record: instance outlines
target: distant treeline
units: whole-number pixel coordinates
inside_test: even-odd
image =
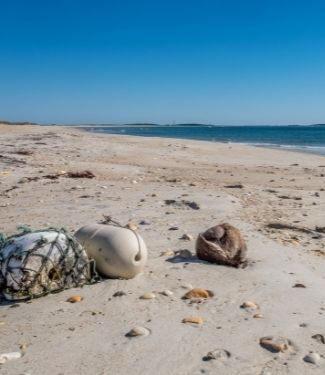
[[[13,125],[38,125],[37,123],[31,122],[17,122],[2,120],[0,120],[0,124]]]

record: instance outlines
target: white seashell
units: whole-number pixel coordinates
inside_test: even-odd
[[[8,353],[4,353],[0,355],[0,364],[3,364],[8,361],[18,359],[22,357],[22,354],[19,352],[12,352]]]
[[[127,337],[146,336],[147,336],[151,333],[150,332],[147,328],[139,326],[138,326],[136,327],[135,327],[126,334]]]
[[[155,294],[151,292],[146,292],[148,293],[144,293],[141,297],[140,295],[140,299],[146,299],[144,300],[152,299],[156,298],[156,295]]]
[[[168,290],[165,290],[161,292],[162,295],[167,296],[172,296],[174,293],[172,291]]]

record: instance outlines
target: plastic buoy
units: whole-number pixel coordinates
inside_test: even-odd
[[[104,276],[112,278],[123,278],[127,279],[132,278],[143,271],[145,265],[147,260],[147,248],[145,243],[141,236],[134,230],[116,225],[90,224],[80,228],[74,235],[84,247],[89,257],[95,260],[97,270]]]

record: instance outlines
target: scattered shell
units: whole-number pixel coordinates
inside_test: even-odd
[[[128,332],[125,336],[128,337],[144,336],[148,336],[150,333],[150,332],[147,328],[139,326],[137,326]]]
[[[126,229],[127,228],[133,231],[137,231],[138,229],[138,228],[135,224],[131,223],[129,223],[126,225]]]
[[[28,344],[26,343],[22,343],[19,347],[20,350],[24,352],[27,350]]]
[[[207,299],[214,296],[214,294],[212,291],[200,288],[193,288],[193,289],[186,293],[182,298],[185,299],[194,299],[198,298],[203,299]]]
[[[181,288],[185,289],[189,289],[189,290],[193,289],[193,288],[192,284],[184,284],[180,286],[182,287]]]
[[[65,301],[72,303],[74,303],[81,302],[83,299],[83,297],[79,295],[75,295],[70,297]]]
[[[193,236],[189,234],[186,233],[182,235],[180,239],[184,240],[191,241],[193,240]]]
[[[310,353],[306,355],[303,359],[305,362],[311,363],[316,365],[319,364],[321,358],[319,354],[315,352],[310,352]]]
[[[160,256],[162,257],[163,256],[173,256],[175,255],[174,251],[170,250],[166,250],[166,251],[161,252]]]
[[[204,320],[201,317],[197,316],[188,316],[182,319],[182,323],[188,323],[199,324],[203,324]]]
[[[1,321],[0,322],[0,326],[7,324],[5,323],[7,322]]]
[[[259,306],[255,303],[251,301],[247,301],[245,302],[240,306],[241,308],[250,309],[257,309],[258,307]]]
[[[252,317],[258,319],[264,318],[263,314],[256,314]]]
[[[316,341],[320,343],[325,344],[325,335],[323,334],[316,334],[311,337],[316,340]]]
[[[167,296],[172,296],[174,293],[172,291],[168,290],[165,290],[161,292],[162,295]]]
[[[290,341],[280,336],[265,336],[267,337],[262,337],[260,340],[260,345],[264,348],[272,352],[284,352],[289,349]]]
[[[22,357],[22,354],[19,352],[12,352],[8,353],[4,353],[0,355],[0,364],[3,364],[8,361],[18,359]]]
[[[231,357],[231,353],[229,351],[222,349],[217,349],[207,353],[207,355],[202,358],[204,361],[217,360],[225,360]]]
[[[151,292],[147,292],[140,296],[140,299],[144,299],[147,300],[156,298],[156,295],[155,294]]]

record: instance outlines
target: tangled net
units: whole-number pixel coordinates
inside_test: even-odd
[[[94,261],[89,259],[84,249],[73,236],[69,235],[65,229],[56,229],[52,228],[44,230],[30,231],[25,228],[22,233],[6,238],[0,234],[0,291],[6,299],[11,301],[26,300],[73,287],[78,287],[98,281],[98,276],[95,270],[95,266]]]

